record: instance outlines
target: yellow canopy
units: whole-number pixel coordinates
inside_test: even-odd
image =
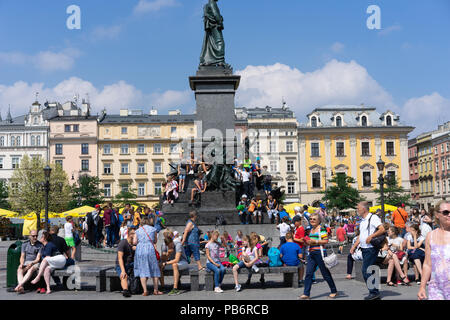
[[[303,204],[299,203],[291,203],[293,204],[285,205],[284,207],[285,211],[289,214],[291,218],[295,215],[295,207],[298,207],[303,208]],[[317,208],[310,206],[308,208],[308,213],[313,213],[320,209],[321,208]]]
[[[0,209],[0,217],[8,217],[8,218],[17,216],[19,214],[16,212],[11,211],[4,209]]]
[[[32,212],[28,214],[23,216],[17,216],[16,218],[20,219],[29,220],[36,220],[37,218],[36,213],[34,212]],[[41,220],[44,219],[45,219],[45,211],[43,210],[40,215]],[[50,218],[56,214],[53,212],[49,212],[49,218]]]
[[[397,210],[397,207],[391,205],[385,204],[384,208],[385,212],[390,211],[394,212],[393,211]],[[377,210],[381,210],[381,205],[376,206],[370,207],[370,210],[369,210],[371,213],[375,213]]]
[[[135,210],[139,207],[137,205],[132,205],[132,206]],[[119,208],[119,213],[122,214],[122,213],[124,209],[125,208],[121,208],[120,210]]]
[[[22,236],[26,236],[30,235],[30,231],[33,230],[37,230],[37,219],[31,220],[25,219],[24,222],[22,232]]]
[[[63,218],[69,216],[69,215],[75,217],[85,217],[88,212],[91,212],[95,210],[95,208],[88,206],[82,206],[84,207],[77,208],[61,213],[60,216],[61,217]]]

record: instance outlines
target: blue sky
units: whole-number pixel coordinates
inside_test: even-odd
[[[389,108],[399,113],[403,122],[419,127],[414,133],[432,129],[439,123],[450,120],[448,113],[450,106],[450,0],[421,1],[417,0],[380,1],[350,0],[343,1],[321,0],[312,1],[300,0],[219,0],[219,6],[225,21],[226,59],[243,78],[237,98],[237,105],[251,107],[280,104],[283,97],[301,121],[305,121],[305,115],[316,107],[327,104],[358,104],[373,105],[382,112]],[[26,111],[38,90],[41,100],[67,100],[77,93],[82,97],[88,92],[96,112],[105,107],[113,114],[123,107],[148,109],[153,105],[163,113],[178,107],[184,112],[192,112],[196,106],[187,78],[196,72],[203,37],[202,7],[206,0],[34,0],[0,0],[0,107],[3,118],[10,103],[16,115]],[[81,30],[67,30],[67,7],[73,3],[81,7]],[[378,5],[381,10],[381,30],[369,30],[366,25],[368,5]]]

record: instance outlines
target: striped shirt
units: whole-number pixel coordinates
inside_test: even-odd
[[[312,240],[328,240],[328,234],[326,228],[322,227],[321,227],[319,232],[313,233],[312,234],[313,229],[308,237]],[[320,250],[320,245],[312,245],[309,247],[309,251],[318,250]]]

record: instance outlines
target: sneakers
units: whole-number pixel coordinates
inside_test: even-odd
[[[298,286],[301,287],[305,286],[304,285],[304,281],[303,280],[299,280],[298,282]]]
[[[252,269],[255,273],[258,273],[259,272],[259,268],[255,265],[254,266],[253,264]]]
[[[235,288],[236,292],[240,292],[241,290],[241,285],[236,285]]]
[[[381,298],[380,294],[370,294],[363,299],[365,300],[380,300]]]
[[[181,293],[181,291],[177,289],[173,288],[175,289],[173,289],[167,294],[170,295],[177,295]]]
[[[132,296],[130,292],[131,291],[125,290],[124,290],[122,294],[123,294],[123,297],[128,298]]]
[[[220,287],[216,287],[214,290],[215,293],[223,293],[224,292]]]

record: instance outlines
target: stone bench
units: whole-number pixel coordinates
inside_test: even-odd
[[[355,261],[354,264],[355,276],[355,280],[362,282],[364,282],[364,279],[362,271],[362,261]],[[389,268],[387,264],[376,264],[381,270]],[[409,261],[408,262],[409,268],[413,268],[415,264]],[[381,276],[381,278],[385,280],[386,277]],[[394,273],[395,271],[395,267],[393,271]]]
[[[96,277],[96,292],[100,292],[105,290],[106,282],[106,272],[115,266],[82,266],[74,265],[63,269],[54,270],[52,274],[54,276],[63,278],[62,282],[65,288],[71,290],[69,289],[81,290],[81,277]]]
[[[283,282],[285,286],[290,286],[293,288],[298,288],[298,267],[289,267],[283,266],[281,267],[260,267],[258,273],[252,272],[254,274],[283,274]],[[205,291],[214,291],[214,273],[206,269],[205,276]],[[248,274],[249,270],[246,268],[241,268],[237,271],[241,274]],[[226,274],[233,274],[232,268],[226,268]]]
[[[118,291],[122,290],[119,277],[114,266],[114,268],[105,271],[105,285],[101,291],[105,291],[109,292]],[[190,291],[199,291],[199,272],[197,266],[189,266],[189,269],[180,270],[180,280],[182,276],[190,276]],[[165,277],[169,276],[173,276],[173,270],[164,270],[163,274]]]

